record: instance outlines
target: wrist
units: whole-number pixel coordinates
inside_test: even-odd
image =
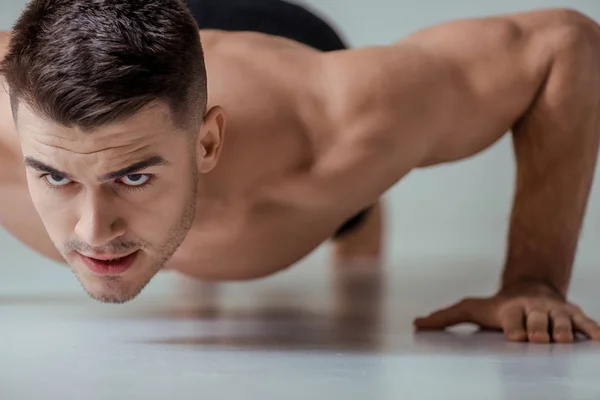
[[[537,295],[546,295],[557,296],[562,299],[566,299],[566,291],[562,291],[554,284],[540,279],[522,278],[516,278],[509,281],[505,281],[503,282],[499,291],[500,294],[509,294],[513,295],[525,293]]]

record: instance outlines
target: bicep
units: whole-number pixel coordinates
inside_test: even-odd
[[[528,29],[510,18],[498,17],[451,22],[420,31],[390,46],[372,47],[324,55],[324,69],[330,92],[329,103],[334,109],[332,117],[340,121],[352,121],[354,115],[360,118],[374,114],[376,118],[418,133],[446,131],[449,126],[479,118],[489,119],[498,116],[510,116],[530,103],[551,62],[551,54],[545,54],[535,42],[535,29]]]
[[[544,60],[532,58],[528,53],[531,42],[526,31],[510,20],[497,18],[488,20],[470,20],[443,25],[417,33],[391,46],[374,47],[323,55],[324,85],[328,90],[327,112],[334,131],[340,132],[337,145],[331,149],[316,169],[324,181],[332,182],[339,196],[356,198],[355,208],[366,206],[415,167],[466,157],[489,145],[508,130],[515,119],[532,101],[543,79]]]

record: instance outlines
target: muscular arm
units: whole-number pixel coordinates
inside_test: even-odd
[[[332,148],[320,167],[324,176],[336,174],[342,192],[347,183],[343,178],[353,176],[365,188],[358,202],[367,204],[413,168],[461,159],[473,155],[491,144],[508,131],[533,102],[549,71],[553,54],[543,46],[547,28],[530,27],[522,21],[526,16],[519,15],[453,22],[419,32],[390,46],[361,49],[324,56],[326,89],[329,93],[327,111],[334,130],[339,132],[353,152]],[[334,163],[346,163],[348,167],[361,157],[366,159],[350,172],[350,168],[334,167]],[[364,166],[364,179],[357,179],[353,172]],[[382,168],[377,174],[370,172],[374,168]]]
[[[345,136],[337,146],[327,150],[313,173],[321,179],[320,196],[329,196],[328,201],[340,205],[340,212],[348,215],[375,201],[377,197],[414,168],[468,157],[492,144],[509,130],[513,131],[517,170],[516,193],[510,227],[507,263],[503,279],[504,286],[525,280],[542,282],[565,294],[594,169],[598,142],[598,104],[600,89],[599,38],[596,24],[577,13],[560,9],[455,22],[419,32],[391,46],[323,55],[325,72],[322,84],[329,94],[327,111],[332,128]]]

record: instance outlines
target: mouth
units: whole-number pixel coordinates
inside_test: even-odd
[[[123,273],[131,267],[135,261],[140,251],[136,251],[132,253],[121,257],[106,259],[102,259],[90,257],[78,253],[84,264],[89,269],[93,272],[100,275],[118,275]]]

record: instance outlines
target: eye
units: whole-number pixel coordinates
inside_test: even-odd
[[[63,176],[59,175],[52,174],[48,174],[43,177],[49,185],[53,186],[58,187],[64,186],[72,182],[71,180]]]
[[[148,174],[130,174],[118,180],[123,184],[129,186],[141,186],[145,184],[149,181],[150,177]]]

